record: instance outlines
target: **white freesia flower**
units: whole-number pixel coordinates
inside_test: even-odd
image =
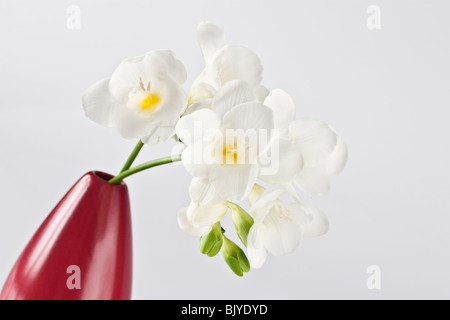
[[[178,223],[180,228],[189,234],[196,236],[202,236],[210,232],[212,225],[221,220],[225,216],[227,209],[225,202],[211,189],[208,179],[196,178],[194,177],[191,181],[189,190],[191,201],[190,207],[182,208],[178,213]]]
[[[332,127],[325,122],[313,119],[303,118],[295,119],[295,105],[290,96],[284,90],[276,89],[271,91],[263,103],[273,110],[274,123],[278,133],[276,142],[278,149],[274,150],[269,149],[268,153],[272,153],[272,155],[265,155],[269,160],[275,158],[277,170],[268,174],[261,170],[260,178],[266,182],[280,184],[291,190],[292,182],[308,195],[319,194],[326,194],[330,188],[330,180],[344,169],[347,159],[347,146]],[[273,152],[278,152],[274,158]]]
[[[266,190],[256,184],[249,197],[249,201],[251,205],[249,212],[254,218],[254,223],[249,232],[247,242],[247,252],[250,263],[253,268],[260,268],[266,260],[268,252],[276,256],[286,255],[294,251],[300,243],[303,237],[313,237],[323,235],[328,231],[329,225],[327,217],[319,210],[313,207],[305,205],[299,202],[293,203],[286,203],[279,199],[284,190]]]
[[[309,195],[318,194],[325,194],[329,192],[330,188],[331,179],[341,172],[346,165],[348,152],[346,145],[333,128],[325,122],[318,120],[304,118],[300,118],[293,121],[289,127],[289,135],[292,142],[299,147],[302,153],[304,164],[303,169],[294,178],[294,183],[304,192]]]
[[[155,144],[161,140],[165,140],[173,135],[176,123],[186,108],[187,102],[186,94],[180,85],[186,81],[186,71],[183,65],[170,50],[163,50],[159,51],[152,51],[142,56],[127,59],[118,66],[110,78],[99,81],[86,91],[82,99],[82,104],[86,115],[92,120],[102,125],[115,128],[124,138],[141,139],[144,143]]]
[[[192,202],[189,206],[181,209],[178,213],[178,223],[180,228],[184,231],[191,235],[196,236],[202,236],[208,234],[211,230],[213,224],[222,219],[225,215],[227,211],[227,206],[223,203],[212,205],[200,204]]]
[[[257,100],[251,86],[245,82],[236,80],[229,82],[217,92],[212,102],[211,109],[203,109],[184,116],[180,119],[176,127],[176,134],[184,143],[186,147],[182,155],[182,161],[185,168],[197,180],[194,180],[195,186],[191,186],[191,196],[198,193],[216,201],[240,201],[246,197],[257,179],[259,168],[258,159],[270,140],[270,136],[273,125],[272,111]]]
[[[268,93],[267,89],[261,85],[263,68],[260,60],[256,54],[246,47],[233,45],[234,46],[227,45],[225,38],[224,31],[214,24],[207,22],[203,22],[198,25],[197,37],[206,65],[204,69],[194,82],[188,94],[190,106],[187,113],[203,108],[207,108],[211,106],[212,99],[220,88],[229,82],[235,80],[241,80],[247,82],[252,88],[259,101],[262,101]]]

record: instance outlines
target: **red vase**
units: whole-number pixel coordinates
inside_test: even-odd
[[[115,185],[107,182],[113,176],[100,172],[89,172],[82,177],[68,192],[46,219],[36,232],[20,256],[10,273],[0,294],[0,299],[47,300],[131,300],[132,266],[132,241],[131,220],[128,190],[126,184]]]

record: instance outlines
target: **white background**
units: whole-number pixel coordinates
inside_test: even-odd
[[[306,200],[323,210],[332,222],[330,232],[321,238],[305,239],[294,254],[282,257],[270,257],[263,267],[239,278],[230,271],[221,257],[209,258],[199,253],[197,239],[182,232],[177,225],[176,211],[189,203],[188,188],[190,178],[181,165],[163,166],[128,179],[133,215],[134,267],[133,299],[450,299],[450,259],[449,255],[450,193],[449,109],[450,105],[450,29],[448,1],[323,1],[263,0],[116,1],[21,1],[3,0],[0,5],[0,283],[4,282],[17,257],[41,222],[75,181],[87,171],[95,169],[117,174],[136,142],[122,139],[112,130],[101,127],[84,117],[80,104],[81,95],[92,83],[109,76],[123,58],[139,55],[153,49],[172,49],[186,66],[189,75],[186,90],[204,65],[196,40],[196,28],[199,21],[210,20],[226,30],[228,43],[247,46],[258,54],[265,67],[263,83],[270,88],[280,87],[290,93],[296,102],[298,114],[330,122],[349,145],[349,160],[345,171],[333,181],[331,194]],[[138,159],[138,163],[169,154],[174,144],[170,142],[151,148],[147,147]],[[81,30],[69,30],[66,26],[68,6],[74,4],[81,8]],[[381,30],[369,30],[366,25],[368,6],[374,4],[381,8]],[[381,267],[381,290],[369,290],[366,284],[370,264]]]

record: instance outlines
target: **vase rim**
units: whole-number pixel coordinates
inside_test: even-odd
[[[97,171],[92,171],[88,173],[94,176],[107,183],[109,183],[109,180],[113,178],[115,176],[108,173],[95,170]],[[126,184],[123,180],[120,184],[112,184],[110,185],[119,186],[126,186]]]

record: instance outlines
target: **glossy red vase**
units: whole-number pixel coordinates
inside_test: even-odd
[[[89,172],[82,177],[68,192],[46,219],[33,236],[15,264],[4,285],[0,295],[0,299],[47,300],[122,300],[131,299],[132,269],[132,236],[129,198],[127,184],[114,185],[107,181],[113,176],[100,172]]]

